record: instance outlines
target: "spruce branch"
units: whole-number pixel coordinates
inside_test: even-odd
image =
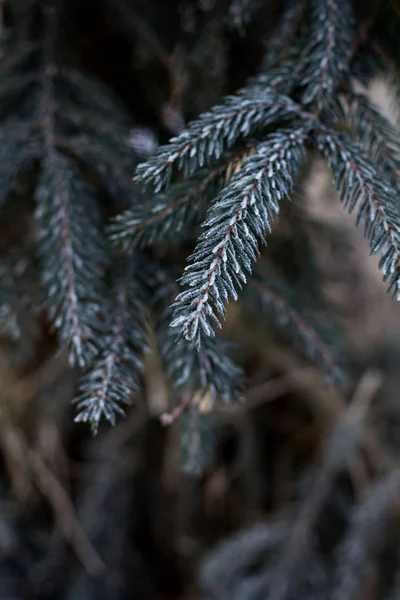
[[[400,184],[399,178],[400,172],[400,142],[397,136],[393,132],[393,127],[389,121],[383,116],[378,111],[365,95],[353,93],[345,96],[349,101],[349,112],[350,121],[360,142],[379,168],[383,170],[384,174],[388,177],[395,189],[398,189]]]
[[[378,169],[361,148],[353,143],[348,136],[321,128],[316,130],[316,141],[318,149],[327,160],[332,170],[339,195],[345,207],[352,212],[358,204],[357,224],[363,222],[365,236],[370,241],[371,253],[381,253],[379,266],[382,271],[384,280],[389,280],[389,288],[400,300],[400,216],[396,201],[396,193],[390,183]]]
[[[206,168],[200,169],[192,177],[185,181],[173,184],[166,194],[159,194],[148,201],[126,211],[122,215],[118,215],[110,226],[109,231],[111,241],[125,250],[130,252],[137,248],[141,248],[156,243],[168,241],[178,241],[183,232],[204,217],[208,201],[213,200],[224,186],[229,175],[239,167],[246,156],[254,150],[254,145],[244,150],[223,157],[223,162],[211,170]]]
[[[306,48],[305,53],[302,82],[305,87],[303,101],[305,105],[315,104],[319,110],[327,108],[333,99],[333,95],[339,84],[345,75],[348,68],[347,57],[354,37],[353,26],[353,18],[351,4],[346,0],[313,0],[312,22],[309,43]]]
[[[180,465],[183,472],[201,475],[210,464],[213,458],[214,438],[212,411],[216,401],[232,402],[240,399],[243,385],[243,373],[228,356],[229,344],[218,338],[206,338],[199,351],[190,343],[184,340],[181,344],[176,343],[177,331],[170,327],[172,312],[172,304],[179,292],[179,287],[171,273],[159,265],[153,263],[148,266],[149,271],[146,278],[152,290],[151,308],[155,326],[155,332],[161,358],[172,387],[173,395],[173,406],[170,411],[163,414],[160,421],[165,425],[170,425],[179,419],[180,437]]]
[[[2,120],[0,127],[0,201],[3,205],[12,191],[17,191],[21,176],[39,167],[35,193],[38,255],[40,259],[43,286],[47,296],[45,303],[53,328],[58,331],[60,345],[69,347],[71,361],[85,367],[90,361],[100,342],[106,294],[104,274],[108,259],[100,205],[89,179],[115,200],[125,198],[124,206],[128,205],[135,187],[129,174],[136,163],[136,159],[126,140],[130,122],[125,112],[106,87],[68,68],[60,67],[56,64],[56,27],[59,16],[52,4],[40,8],[44,20],[44,42],[40,44],[14,47],[11,43],[8,51],[0,62],[0,68],[6,75],[7,89],[0,89]],[[13,84],[18,80],[23,86]]]
[[[105,120],[97,114],[92,112],[85,107],[79,107],[68,105],[60,107],[57,114],[59,119],[74,127],[82,134],[86,133],[91,135],[95,134],[99,139],[104,138],[108,138],[115,148],[121,150],[127,143],[127,134],[126,129],[113,121],[112,122]]]
[[[112,198],[118,198],[122,193],[127,199],[132,199],[133,188],[131,176],[129,174],[129,160],[127,162],[127,156],[121,153],[117,153],[112,149],[102,140],[91,139],[87,136],[79,135],[67,137],[57,137],[55,141],[57,147],[70,152],[94,173],[98,176],[103,186],[109,193]]]
[[[289,120],[302,114],[298,105],[285,95],[279,94],[273,89],[268,87],[265,75],[259,81],[255,78],[249,86],[240,91],[234,96],[227,97],[225,104],[213,108],[213,110],[200,116],[199,120],[193,121],[184,132],[171,140],[169,144],[161,148],[157,154],[148,161],[138,166],[135,179],[139,183],[143,185],[151,184],[156,192],[169,185],[174,167],[183,171],[185,178],[189,177],[197,169],[209,164],[214,159],[219,159],[225,150],[231,147],[239,137],[247,137],[257,128],[264,128],[271,124]],[[270,85],[272,84],[275,78],[271,78]]]
[[[106,259],[104,244],[101,234],[101,221],[97,206],[93,198],[93,191],[79,177],[65,158],[52,148],[48,157],[42,162],[42,170],[35,194],[37,204],[36,215],[38,233],[38,244],[42,273],[42,280],[47,292],[46,306],[52,323],[59,334],[60,346],[69,346],[72,365],[75,361],[81,366],[85,366],[97,349],[96,344],[97,332],[101,327],[101,318],[100,309],[105,292],[102,281],[103,269]]]
[[[53,65],[53,77],[58,80],[68,85],[71,96],[77,104],[85,107],[103,119],[112,119],[117,128],[128,128],[131,123],[124,107],[107,87],[99,81],[91,77],[89,77],[71,68]]]
[[[37,205],[36,216],[38,223],[38,240],[42,269],[43,282],[49,295],[48,311],[54,327],[59,330],[60,344],[70,347],[70,360],[84,366],[96,350],[94,341],[96,337],[95,330],[98,325],[98,315],[102,289],[102,270],[100,265],[106,261],[100,226],[101,221],[97,206],[91,196],[91,190],[79,177],[67,160],[57,151],[56,130],[56,105],[53,79],[54,55],[55,15],[53,9],[49,8],[46,43],[46,60],[43,67],[42,94],[41,108],[42,112],[44,154],[41,173],[35,195]]]
[[[344,372],[337,359],[336,354],[331,338],[331,333],[326,330],[323,317],[302,299],[297,291],[293,290],[289,285],[270,272],[264,269],[258,271],[249,279],[244,298],[245,303],[251,307],[257,316],[262,316],[262,322],[271,317],[276,321],[278,326],[295,345],[299,347],[305,356],[316,363],[329,381],[334,382],[342,381],[344,377]]]
[[[307,6],[306,0],[292,0],[289,4],[288,8],[285,10],[279,23],[276,32],[268,42],[267,49],[263,62],[263,71],[269,72],[271,68],[281,66],[285,63],[291,66],[292,70],[300,67],[298,57],[300,49],[296,43],[300,30]]]
[[[114,278],[113,293],[114,303],[112,315],[109,319],[108,330],[102,341],[102,349],[95,359],[88,372],[82,377],[78,397],[74,400],[78,413],[74,421],[90,423],[93,433],[96,435],[100,421],[104,417],[111,425],[115,425],[117,415],[125,416],[125,412],[121,405],[131,405],[132,396],[139,386],[139,375],[142,370],[142,357],[146,350],[147,343],[146,338],[144,311],[138,291],[138,285],[134,277],[134,262],[128,259],[119,261],[113,268],[116,274]]]
[[[266,243],[265,237],[271,230],[271,225],[279,212],[279,201],[289,196],[295,179],[299,172],[304,156],[304,146],[308,131],[300,125],[298,129],[280,131],[270,136],[267,141],[258,145],[214,203],[204,224],[205,231],[200,237],[198,244],[183,275],[182,284],[186,289],[178,295],[175,305],[175,317],[171,325],[180,329],[183,337],[200,347],[201,337],[214,335],[210,322],[217,326],[221,325],[216,313],[224,317],[226,311],[225,304],[229,298],[238,299],[238,292],[246,281],[245,272],[249,273],[259,253],[258,245],[260,240]]]
[[[196,394],[199,401],[203,395],[207,394],[212,406],[217,399],[229,402],[239,399],[242,390],[243,376],[241,369],[234,364],[227,354],[230,345],[219,338],[205,338],[199,351],[193,344],[185,340],[177,345],[176,341],[178,330],[170,326],[173,310],[173,304],[179,294],[180,288],[170,273],[158,266],[152,266],[152,277],[154,289],[152,304],[155,321],[155,329],[161,356],[173,388],[180,402],[188,393],[191,399]]]

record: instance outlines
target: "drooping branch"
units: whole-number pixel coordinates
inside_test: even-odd
[[[385,180],[384,173],[378,172],[377,168],[367,155],[346,136],[320,127],[316,132],[316,142],[319,149],[330,165],[340,198],[347,209],[351,212],[358,206],[357,223],[363,223],[365,236],[370,242],[372,254],[381,253],[379,266],[382,271],[384,279],[389,281],[389,288],[400,300],[400,215],[396,202],[396,193],[389,180]]]
[[[225,304],[230,296],[236,300],[243,283],[259,253],[258,246],[260,240],[266,243],[265,235],[271,231],[271,224],[279,212],[279,201],[289,196],[295,179],[299,171],[304,154],[304,144],[307,137],[307,129],[300,127],[296,130],[284,130],[271,136],[267,141],[257,146],[253,154],[246,158],[241,168],[215,202],[204,225],[205,231],[201,236],[197,247],[190,259],[191,264],[186,267],[182,281],[186,289],[179,295],[175,304],[175,316],[172,326],[179,327],[184,337],[199,346],[201,335],[213,335],[210,320],[214,325],[221,326],[216,313],[224,317],[226,309]]]
[[[93,433],[97,433],[100,420],[104,417],[110,424],[115,425],[117,414],[124,417],[125,413],[121,405],[130,405],[133,393],[137,390],[139,383],[139,375],[142,369],[142,357],[146,350],[145,320],[142,307],[134,278],[134,264],[132,260],[125,260],[114,266],[116,273],[113,292],[114,304],[108,332],[102,342],[103,347],[90,369],[82,379],[78,396],[74,402],[77,406],[78,413],[75,420],[90,423]]]
[[[71,361],[77,361],[81,366],[85,365],[96,348],[94,342],[95,335],[94,330],[98,325],[96,314],[98,305],[101,273],[99,266],[93,265],[91,270],[89,259],[96,255],[97,265],[104,260],[98,212],[98,208],[92,199],[89,186],[82,182],[67,158],[61,155],[57,148],[56,113],[56,103],[53,77],[55,69],[56,14],[54,7],[47,7],[47,22],[45,42],[45,58],[43,69],[41,91],[41,103],[43,147],[42,171],[35,194],[37,205],[36,215],[38,226],[39,251],[42,263],[42,277],[51,300],[48,307],[50,317],[54,326],[59,332],[61,345],[69,345],[71,352]]]

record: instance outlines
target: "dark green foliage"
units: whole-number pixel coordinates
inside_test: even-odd
[[[306,133],[302,127],[297,130],[284,130],[274,135],[266,142],[257,146],[253,154],[245,159],[241,168],[217,199],[204,224],[205,231],[200,238],[199,243],[191,259],[191,265],[186,267],[182,283],[190,289],[181,293],[176,300],[175,317],[171,325],[181,327],[183,336],[200,347],[202,334],[211,335],[210,321],[220,327],[220,322],[215,313],[225,317],[225,304],[229,297],[238,298],[238,292],[246,281],[246,273],[251,272],[251,267],[258,254],[258,239],[265,241],[266,234],[270,232],[272,223],[279,211],[278,201],[285,198],[290,194],[294,179],[300,170]]]
[[[142,370],[142,356],[146,350],[146,339],[144,309],[140,302],[141,296],[138,285],[134,278],[134,268],[132,260],[125,260],[119,265],[115,265],[114,285],[112,287],[113,302],[106,326],[106,333],[102,341],[103,346],[87,373],[82,379],[78,398],[74,401],[77,405],[78,413],[75,420],[89,422],[95,434],[100,421],[103,416],[114,426],[116,421],[116,415],[125,415],[121,405],[130,405],[134,393],[137,389],[139,384],[138,375]]]
[[[317,133],[317,146],[327,159],[333,171],[334,179],[342,200],[351,213],[359,203],[357,222],[364,224],[365,235],[370,241],[372,253],[381,253],[380,267],[383,273],[385,280],[389,279],[389,289],[398,297],[400,284],[399,257],[399,244],[400,220],[395,201],[396,197],[396,191],[390,184],[389,179],[385,182],[384,175],[380,174],[372,161],[365,156],[362,150],[353,144],[341,134],[332,134],[326,131],[321,131]]]
[[[161,358],[172,385],[173,406],[171,412],[162,416],[163,424],[170,424],[180,417],[181,439],[181,470],[199,474],[212,462],[214,439],[212,429],[212,416],[210,412],[218,400],[229,402],[239,398],[243,385],[243,374],[228,356],[229,345],[218,337],[212,338],[206,337],[199,351],[188,341],[176,342],[177,330],[170,326],[172,314],[172,305],[179,291],[179,287],[171,273],[160,265],[148,265],[147,283],[151,283],[152,311],[156,337]]]
[[[102,266],[105,260],[104,243],[99,233],[100,217],[97,206],[90,189],[84,181],[80,181],[67,159],[52,149],[43,164],[35,195],[37,206],[36,214],[39,250],[43,272],[43,281],[47,289],[47,306],[50,319],[59,332],[60,344],[69,347],[72,358],[77,360],[81,366],[85,365],[90,357],[96,352],[95,331],[100,325],[98,316],[100,299],[104,291],[101,284]]]
[[[169,190],[168,194],[158,194],[144,205],[140,205],[131,209],[116,217],[113,223],[109,228],[110,238],[121,246],[125,251],[132,251],[136,248],[142,248],[152,244],[165,241],[176,242],[178,236],[184,236],[190,226],[202,220],[206,211],[208,201],[216,196],[224,184],[229,173],[234,170],[251,150],[251,146],[248,150],[232,153],[225,153],[226,159],[214,169],[200,169],[195,175],[184,182],[174,184]]]
[[[398,341],[382,360],[383,376],[369,370],[369,327],[398,336],[394,318],[376,302],[373,276],[358,264],[359,237],[340,205],[356,216],[389,290],[400,300],[400,149],[398,125],[374,104],[368,85],[383,74],[386,93],[400,99],[399,0],[44,0],[0,1],[0,466],[0,596],[21,599],[201,598],[193,583],[200,563],[200,591],[208,600],[374,600],[398,597],[399,577]],[[333,185],[325,182],[325,168],[332,173]],[[213,552],[211,545],[234,534]],[[7,513],[9,498],[18,511]]]
[[[199,351],[186,340],[177,345],[176,341],[177,331],[170,324],[172,312],[172,305],[179,292],[179,287],[170,272],[157,265],[149,265],[149,280],[152,284],[152,303],[151,307],[154,317],[155,331],[161,356],[175,392],[179,394],[178,399],[186,395],[190,396],[199,391],[209,394],[211,398],[211,406],[217,398],[229,401],[237,395],[242,386],[242,371],[227,357],[228,344],[219,338],[205,338],[204,343]]]
[[[350,74],[359,49],[358,32],[349,1],[322,0],[309,3],[292,3],[282,17],[283,36],[281,53],[277,52],[278,38],[272,38],[271,55],[267,52],[262,72],[235,96],[228,97],[226,103],[203,115],[147,162],[137,168],[136,181],[153,188],[156,195],[153,201],[118,218],[112,228],[112,239],[127,249],[154,242],[189,227],[203,213],[202,202],[194,202],[208,187],[208,182],[224,170],[225,152],[232,147],[243,147],[243,159],[215,197],[209,196],[210,208],[202,225],[204,229],[182,278],[183,290],[177,298],[172,326],[180,329],[180,335],[200,347],[202,337],[214,335],[214,328],[221,326],[220,316],[224,319],[229,296],[236,300],[259,253],[259,241],[266,243],[272,223],[279,211],[278,201],[290,196],[301,169],[308,144],[317,147],[331,166],[341,199],[350,211],[358,207],[358,222],[363,222],[373,253],[381,252],[381,269],[390,289],[397,293],[399,245],[397,240],[400,229],[395,201],[396,177],[398,162],[395,136],[386,137],[389,126],[364,95],[354,92]],[[347,111],[358,140],[339,130]],[[302,47],[300,60],[296,62],[290,51],[298,42]],[[169,187],[180,172],[179,183],[172,183],[169,194],[160,196],[162,190]],[[349,110],[342,108],[342,102],[349,104]],[[277,71],[271,71],[271,65],[279,66]],[[269,133],[273,124],[277,132]]]
[[[350,57],[351,45],[355,34],[353,28],[353,17],[351,5],[347,0],[315,0],[310,3],[311,8],[309,39],[303,53],[301,71],[299,75],[301,79],[301,85],[305,88],[302,103],[322,111],[330,107],[331,103],[336,100],[335,96],[339,85],[346,81],[348,74],[348,61]]]
[[[399,141],[389,121],[382,116],[365,96],[354,93],[349,99],[349,113],[352,125],[356,134],[360,141],[369,153],[373,156],[374,162],[378,168],[383,170],[393,187],[397,190],[399,185],[399,170],[400,166],[399,157],[400,148]]]
[[[37,46],[21,47],[14,44],[6,45],[2,68],[7,85],[3,91],[3,122],[0,131],[2,147],[8,151],[2,166],[0,190],[4,201],[19,179],[33,168],[37,172],[35,193],[37,240],[42,272],[42,279],[46,292],[46,306],[52,326],[58,331],[61,347],[68,347],[72,362],[87,366],[98,348],[104,299],[108,295],[104,283],[104,272],[108,261],[103,226],[103,217],[92,182],[86,180],[87,169],[110,183],[109,187],[115,195],[127,192],[122,163],[132,167],[134,160],[128,160],[129,150],[118,131],[126,128],[129,121],[108,90],[71,70],[61,68],[56,62],[55,34],[56,16],[51,9],[46,9],[43,16],[45,45],[43,51]],[[112,116],[115,125],[111,127],[103,120]],[[10,117],[4,112],[6,108],[13,111]]]
[[[227,358],[227,341],[213,337],[225,318],[229,299],[241,300],[252,309],[253,321],[270,319],[332,382],[344,380],[338,337],[299,296],[295,281],[273,279],[261,247],[272,242],[278,215],[288,222],[300,240],[303,232],[284,203],[295,196],[315,150],[319,150],[331,168],[340,199],[349,211],[356,210],[374,254],[379,252],[382,275],[395,295],[400,295],[400,218],[396,200],[399,169],[399,145],[396,134],[361,87],[391,59],[391,46],[379,38],[380,25],[368,11],[347,0],[300,0],[271,5],[271,25],[260,69],[236,92],[202,114],[138,167],[130,112],[105,82],[82,74],[65,60],[74,37],[60,35],[65,6],[31,2],[20,10],[28,16],[27,34],[6,40],[0,65],[4,82],[0,88],[0,139],[0,201],[5,206],[25,178],[33,190],[37,256],[46,312],[61,348],[67,348],[70,360],[86,370],[78,397],[78,420],[89,421],[96,432],[102,415],[112,423],[140,384],[141,359],[146,347],[145,304],[174,397],[171,409],[201,419],[206,405],[211,409],[217,400],[232,401],[242,396],[242,369]],[[191,58],[179,60],[169,52],[173,39],[160,40],[136,5],[120,0],[113,5],[104,1],[98,15],[114,14],[116,30],[124,32],[136,53],[139,48],[164,71],[169,96],[159,100],[160,126],[176,132],[182,130],[185,78],[178,69],[193,60],[198,48],[194,42]],[[203,17],[207,23],[205,37],[234,36],[232,24],[251,37],[258,15],[264,14],[262,3],[248,0],[193,9],[194,30]],[[120,250],[137,265],[133,277],[117,275],[116,256]],[[292,269],[287,263],[283,269],[300,281],[298,259]],[[172,282],[188,260],[178,286]],[[115,82],[124,101],[131,95]],[[323,304],[323,293],[314,305]],[[250,276],[258,260],[257,274]]]
[[[181,135],[175,138],[152,159],[138,167],[137,171],[136,180],[141,183],[151,184],[156,192],[167,186],[170,182],[174,166],[183,171],[185,178],[193,174],[196,169],[210,163],[214,159],[219,159],[225,149],[230,148],[240,136],[248,137],[257,126],[267,126],[277,121],[292,119],[300,108],[288,98],[280,95],[272,88],[279,84],[282,74],[278,73],[269,77],[255,78],[251,83],[249,87],[239,91],[237,95],[228,97],[225,104],[214,108],[212,112],[204,114],[198,121],[194,121]]]

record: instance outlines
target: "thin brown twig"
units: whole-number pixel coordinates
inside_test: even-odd
[[[310,367],[298,358],[287,352],[275,344],[266,345],[263,338],[258,345],[260,351],[266,362],[278,371],[283,372],[290,382],[291,391],[296,391],[314,413],[323,431],[332,426],[332,423],[341,417],[346,409],[345,396],[338,390],[331,386],[327,386],[321,374],[316,368]],[[362,446],[371,467],[376,473],[382,473],[392,467],[392,461],[380,444],[375,432],[370,428],[366,428]],[[257,392],[258,397],[255,405],[262,404],[262,393],[261,386]],[[276,397],[271,391],[271,398],[278,399],[280,393],[277,389]],[[237,411],[245,409],[246,404],[237,407]]]
[[[299,368],[285,373],[260,384],[256,385],[249,389],[245,395],[245,402],[238,404],[223,404],[215,408],[216,412],[231,414],[240,413],[249,411],[258,406],[263,404],[276,401],[286,394],[303,389],[307,390],[310,386],[310,381],[314,380],[315,368],[311,367],[309,368],[299,367]]]
[[[76,517],[72,503],[63,486],[45,462],[39,453],[29,447],[22,434],[13,424],[8,416],[4,402],[2,402],[0,416],[0,438],[4,444],[7,439],[12,445],[11,449],[15,463],[31,482],[34,483],[48,501],[54,512],[59,529],[70,544],[76,555],[89,574],[93,576],[98,576],[105,571],[106,566],[87,537]]]
[[[281,600],[285,592],[288,580],[298,564],[307,548],[312,530],[330,491],[333,477],[340,469],[349,464],[361,441],[364,430],[362,426],[369,406],[381,384],[382,380],[380,374],[375,371],[368,371],[361,379],[351,402],[347,410],[334,428],[325,449],[323,460],[314,484],[293,525],[287,542],[284,547],[272,580],[268,600]],[[339,437],[343,438],[343,445],[338,449],[338,441]]]
[[[86,534],[76,518],[71,500],[62,485],[42,459],[39,454],[31,449],[26,448],[26,453],[28,461],[35,483],[52,507],[54,512],[59,529],[70,544],[78,558],[89,574],[93,576],[98,576],[106,570],[106,566],[89,540]]]

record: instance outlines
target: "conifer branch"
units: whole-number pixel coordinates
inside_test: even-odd
[[[74,400],[78,413],[75,420],[90,423],[93,433],[96,435],[100,421],[104,417],[111,425],[115,425],[117,415],[126,415],[121,405],[131,405],[132,396],[137,389],[139,384],[138,376],[142,370],[142,356],[146,350],[146,339],[144,314],[134,276],[134,266],[132,260],[125,260],[114,266],[116,272],[113,290],[114,305],[107,332],[102,342],[102,349],[89,370],[82,378],[78,397]]]
[[[350,102],[349,107],[350,119],[358,138],[363,146],[374,160],[377,166],[380,167],[391,182],[395,189],[399,189],[400,181],[400,142],[397,136],[393,134],[393,127],[387,119],[378,112],[365,95],[352,93],[348,98]]]
[[[316,362],[329,381],[333,382],[342,381],[344,374],[335,355],[336,353],[328,334],[324,329],[323,325],[324,319],[309,307],[305,308],[304,304],[296,291],[292,290],[289,285],[270,273],[264,270],[258,272],[249,279],[246,289],[245,300],[253,309],[256,314],[264,319],[272,316],[278,322],[278,327],[286,332],[286,336],[294,342],[309,359]]]
[[[127,131],[130,125],[130,121],[123,107],[109,89],[99,81],[91,77],[88,77],[73,69],[64,67],[60,67],[53,65],[53,74],[54,78],[68,84],[71,96],[88,109],[96,113],[104,119],[110,118],[115,123],[116,127],[125,127]]]
[[[122,162],[125,157],[117,155],[104,144],[96,140],[91,140],[84,136],[74,136],[72,137],[57,137],[55,141],[56,147],[71,151],[76,157],[83,160],[95,173],[99,175],[106,188],[110,188],[112,196],[118,196],[118,193],[121,189],[128,193],[132,193],[132,179]]]
[[[60,346],[69,346],[71,363],[77,362],[81,366],[85,366],[96,351],[96,332],[100,327],[100,309],[103,290],[102,278],[103,272],[101,266],[106,260],[103,243],[100,232],[100,221],[97,207],[92,198],[92,192],[71,168],[66,159],[53,149],[50,158],[43,161],[41,174],[35,194],[37,204],[36,215],[38,227],[38,243],[42,269],[42,279],[48,295],[46,304],[51,321],[59,332]]]
[[[229,345],[217,337],[204,339],[200,350],[184,339],[179,345],[176,341],[178,330],[170,326],[173,310],[172,306],[180,291],[179,286],[167,272],[159,267],[153,267],[153,280],[156,285],[152,304],[155,318],[156,332],[161,356],[172,385],[179,398],[188,397],[192,401],[195,394],[199,400],[206,394],[211,407],[218,398],[226,402],[231,402],[239,398],[242,390],[243,376],[241,369],[237,367],[227,355]]]
[[[270,136],[269,140],[258,145],[253,154],[246,158],[241,168],[215,202],[204,225],[205,231],[200,237],[198,245],[190,259],[191,264],[186,267],[182,281],[186,289],[177,298],[172,326],[179,327],[184,338],[194,342],[199,348],[201,335],[214,336],[210,323],[221,326],[216,313],[224,317],[226,310],[225,305],[229,297],[237,299],[239,290],[246,281],[245,272],[249,273],[259,253],[258,247],[259,239],[266,244],[265,235],[271,231],[271,224],[279,212],[279,200],[289,196],[295,179],[301,167],[307,133],[306,128],[300,128],[292,130],[283,130]]]
[[[49,297],[48,310],[55,328],[59,330],[60,344],[70,346],[70,359],[82,366],[86,364],[95,350],[94,331],[98,324],[97,314],[101,288],[101,270],[92,259],[95,255],[96,260],[105,261],[99,225],[100,221],[97,206],[90,200],[90,188],[82,182],[63,156],[57,151],[56,128],[56,105],[54,95],[53,74],[54,70],[55,16],[54,9],[48,7],[46,47],[46,59],[43,69],[42,91],[43,135],[44,155],[41,174],[35,196],[37,202],[38,240],[43,272],[43,282],[47,289]]]
[[[126,128],[112,120],[111,122],[102,118],[95,113],[95,115],[87,109],[82,107],[68,106],[58,108],[57,114],[58,118],[69,125],[72,125],[83,136],[84,133],[96,136],[96,139],[107,139],[108,144],[112,144],[113,149],[123,156],[128,149]],[[133,160],[132,152],[131,155]]]
[[[160,266],[151,263],[149,272],[153,291],[151,306],[155,324],[155,331],[161,358],[172,387],[174,404],[171,410],[161,415],[161,422],[165,425],[170,425],[179,419],[180,433],[180,465],[183,472],[200,475],[212,462],[214,443],[214,435],[212,427],[212,410],[217,400],[232,402],[240,399],[243,385],[243,374],[241,369],[234,364],[228,355],[229,344],[218,338],[206,338],[199,351],[190,343],[184,340],[180,344],[176,343],[177,331],[170,327],[172,312],[172,305],[179,291],[179,287],[170,274]]]
[[[20,194],[23,174],[31,173],[26,185],[37,185],[35,196],[39,256],[48,312],[61,344],[71,347],[71,357],[86,367],[97,353],[95,372],[80,397],[83,419],[93,420],[95,429],[102,415],[112,422],[127,397],[125,387],[113,387],[113,381],[124,376],[115,370],[123,342],[117,349],[113,327],[106,323],[104,313],[109,309],[104,268],[112,255],[103,238],[103,213],[114,215],[120,205],[130,209],[113,220],[109,230],[112,242],[129,252],[146,247],[146,257],[164,252],[161,242],[168,241],[168,256],[161,270],[167,271],[175,259],[169,255],[172,243],[186,241],[177,262],[196,235],[199,222],[205,227],[182,278],[183,287],[161,305],[152,305],[164,362],[172,382],[177,404],[172,410],[196,421],[204,408],[219,396],[227,400],[236,397],[240,370],[228,359],[224,343],[213,337],[215,326],[221,326],[229,299],[237,299],[279,212],[281,198],[289,196],[301,168],[307,142],[312,140],[331,165],[341,200],[350,211],[358,206],[358,222],[362,221],[373,252],[381,253],[381,267],[385,278],[400,300],[400,215],[395,198],[399,185],[399,143],[389,124],[364,96],[354,92],[378,70],[375,52],[385,70],[397,69],[398,57],[379,29],[379,42],[371,41],[371,23],[375,23],[377,10],[365,11],[355,4],[355,17],[362,16],[353,26],[352,0],[289,0],[270,12],[280,21],[259,74],[249,79],[246,86],[203,115],[137,169],[135,181],[151,188],[150,199],[137,193],[130,174],[137,162],[127,137],[131,128],[130,116],[108,86],[56,62],[55,11],[32,4],[32,31],[25,33],[36,43],[8,51],[8,41],[0,57],[3,82],[0,86],[0,205]],[[290,286],[281,285],[264,274],[250,281],[247,297],[263,315],[271,314],[332,380],[340,375],[325,332],[291,293]],[[126,27],[139,33],[138,47],[145,38],[150,53],[169,73],[173,101],[177,99],[172,56],[164,48],[164,39],[149,28],[139,31],[142,20],[123,0],[118,3],[117,12],[130,18]],[[258,2],[233,1],[208,14],[221,25],[227,12],[242,24]],[[352,130],[348,137],[338,132],[344,116],[350,119]],[[149,297],[152,304],[159,286],[163,295],[166,286],[158,279]],[[101,408],[91,402],[99,389]],[[138,356],[142,338],[137,338],[134,355]],[[131,101],[120,87],[121,101]],[[108,335],[111,340],[107,355],[104,344]],[[47,13],[42,44],[43,13]]]
[[[286,62],[292,65],[292,69],[295,68],[298,61],[300,49],[295,42],[298,35],[307,6],[306,0],[292,0],[288,8],[284,12],[277,28],[276,34],[269,40],[265,57],[263,63],[263,71],[268,71],[272,68],[283,65]]]
[[[116,217],[109,228],[110,240],[125,250],[130,252],[137,248],[142,248],[150,244],[168,241],[177,242],[180,235],[204,216],[208,201],[213,200],[221,189],[226,183],[227,177],[239,167],[246,155],[254,151],[255,145],[244,150],[231,154],[219,165],[212,169],[201,169],[193,176],[186,181],[173,184],[168,191],[168,194],[159,194],[147,202],[137,206]]]
[[[289,98],[266,86],[266,77],[263,77],[259,84],[255,78],[250,86],[241,90],[234,96],[228,97],[224,105],[218,106],[211,111],[200,116],[199,120],[192,122],[186,130],[177,137],[172,139],[169,144],[161,148],[157,155],[138,167],[135,178],[137,182],[146,185],[151,184],[156,192],[169,185],[174,167],[183,171],[185,178],[189,177],[197,169],[209,164],[214,159],[219,159],[223,152],[232,146],[239,137],[249,136],[255,128],[264,128],[271,124],[289,120],[299,116],[302,112],[298,105]]]
[[[345,0],[313,0],[312,28],[310,34],[310,42],[306,49],[303,84],[307,87],[302,101],[307,105],[314,104],[321,110],[329,106],[332,100],[334,92],[347,69],[347,58],[354,35],[352,26],[353,18],[350,3]]]
[[[60,346],[69,346],[71,362],[77,361],[82,366],[89,362],[100,340],[101,316],[105,295],[104,270],[107,259],[100,208],[93,189],[87,182],[87,176],[95,175],[114,198],[130,197],[134,188],[129,173],[136,161],[124,138],[128,132],[129,120],[112,95],[105,87],[71,70],[57,67],[55,60],[56,24],[58,17],[52,4],[43,7],[44,25],[44,43],[13,47],[0,61],[0,68],[6,76],[2,100],[7,110],[0,127],[0,201],[4,204],[12,191],[17,190],[22,175],[33,170],[38,162],[40,167],[35,194],[38,244],[42,278],[47,297],[45,304],[54,328],[58,330]],[[11,98],[16,100],[13,108],[14,116],[8,116]],[[106,127],[105,114],[114,125]]]
[[[380,173],[361,148],[357,146],[345,135],[320,128],[316,133],[316,141],[318,148],[328,161],[333,173],[333,177],[343,204],[351,213],[358,204],[357,223],[364,222],[364,232],[366,237],[370,242],[372,254],[380,253],[381,257],[379,265],[382,271],[384,280],[389,280],[389,288],[400,300],[400,214],[396,205],[396,192],[391,186],[389,180],[385,181],[384,174]]]

